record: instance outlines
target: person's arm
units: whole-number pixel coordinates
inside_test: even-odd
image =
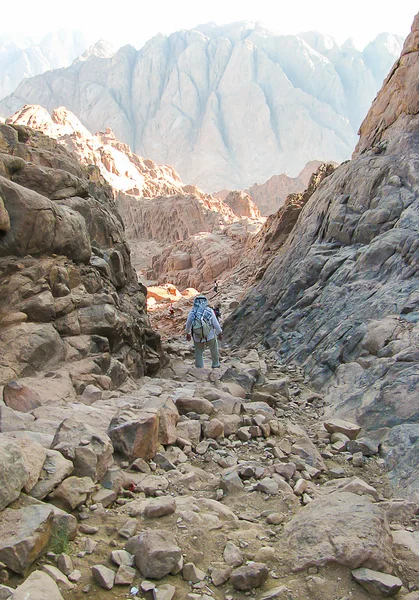
[[[191,331],[193,318],[192,316],[192,312],[190,312],[187,319],[186,324],[186,336],[188,341],[190,341],[191,337]]]
[[[217,319],[213,310],[212,311],[212,326],[213,326],[215,331],[218,336],[218,337],[222,336],[222,329]]]

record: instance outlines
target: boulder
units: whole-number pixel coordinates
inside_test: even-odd
[[[144,516],[150,518],[157,518],[174,513],[176,509],[176,502],[174,498],[169,496],[167,497],[163,497],[157,498],[150,500],[144,510]]]
[[[23,583],[16,588],[13,595],[13,600],[39,600],[64,600],[57,585],[53,579],[46,573],[37,570],[32,573]]]
[[[233,570],[230,576],[230,582],[236,590],[247,591],[260,587],[267,579],[269,570],[266,564],[262,563],[257,563],[255,562],[238,568]]]
[[[82,478],[71,476],[64,480],[56,489],[51,496],[54,502],[61,506],[65,510],[73,510],[85,502],[89,494],[93,493],[95,489],[95,485],[90,477],[82,477]]]
[[[366,568],[359,568],[352,571],[353,578],[369,593],[374,596],[385,597],[395,596],[400,590],[403,584],[401,580],[397,577],[395,577],[386,573],[383,573]]]
[[[135,563],[143,577],[154,579],[160,579],[172,572],[177,572],[182,559],[182,553],[179,547],[168,540],[167,532],[158,530],[150,530],[142,532],[139,536],[130,539],[126,546],[128,552],[135,554]]]
[[[324,422],[324,426],[326,430],[330,433],[335,433],[339,432],[344,434],[351,440],[357,439],[356,438],[361,431],[361,427],[351,422],[340,419],[335,418]]]
[[[60,425],[54,437],[51,448],[60,451],[66,459],[71,460],[74,465],[74,475],[78,477],[89,477],[95,482],[100,481],[113,462],[113,447],[110,439],[106,434],[95,431],[90,427],[78,421],[70,419],[66,419]]]
[[[107,567],[103,565],[95,565],[91,567],[92,575],[95,581],[102,587],[107,590],[109,590],[113,588],[115,581],[115,577],[116,575],[114,571]]]
[[[2,510],[18,497],[23,488],[29,480],[29,476],[25,468],[24,458],[19,446],[4,436],[0,434],[0,510]]]
[[[153,413],[141,413],[131,410],[125,410],[118,413],[112,420],[109,426],[108,433],[115,450],[121,453],[131,460],[138,458],[149,459],[153,458],[158,450],[159,444],[158,436],[159,432],[159,419],[157,415]]]
[[[23,457],[26,470],[28,474],[28,480],[23,488],[24,492],[29,493],[33,488],[41,475],[46,458],[47,452],[44,447],[28,438],[22,438],[15,438],[15,444],[19,447]]]
[[[348,492],[337,492],[311,502],[284,526],[284,542],[290,565],[295,572],[311,566],[322,566],[328,563],[337,563],[355,569],[361,566],[387,572],[391,571],[393,564],[392,542],[390,532],[386,521],[378,506],[372,503],[367,496],[361,496]]]
[[[19,574],[25,574],[30,565],[46,551],[51,537],[53,525],[53,508],[47,505],[34,505],[16,510],[6,509],[0,513],[0,560],[11,570]]]
[[[29,412],[41,405],[41,401],[39,395],[28,387],[19,383],[16,381],[12,381],[3,387],[3,400],[7,406],[17,411],[24,412]]]
[[[212,415],[215,409],[212,403],[204,398],[191,397],[180,397],[176,399],[175,405],[178,411],[181,415],[191,412],[198,414],[203,414]]]
[[[40,500],[44,498],[50,493],[67,477],[73,472],[74,466],[72,462],[63,457],[60,452],[53,450],[46,450],[46,458],[42,467],[39,479],[35,485],[30,491],[30,495]]]

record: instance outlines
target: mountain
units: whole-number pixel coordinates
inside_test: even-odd
[[[331,38],[311,32],[295,36],[274,34],[253,23],[241,22],[221,27],[210,24],[164,36],[153,37],[140,51],[126,45],[110,58],[92,56],[69,67],[24,80],[13,94],[0,103],[0,116],[8,116],[27,103],[41,105],[50,111],[63,105],[73,112],[90,131],[97,131],[111,127],[118,139],[129,144],[135,153],[175,167],[183,180],[209,191],[220,189],[244,189],[255,183],[262,183],[280,171],[295,177],[310,160],[332,160],[340,162],[348,158],[356,142],[357,129],[380,85],[400,51],[402,38],[389,35],[377,39],[363,52],[357,51],[349,41],[340,47]]]
[[[274,175],[269,180],[262,184],[255,184],[246,191],[252,198],[263,215],[269,215],[276,212],[284,203],[288,195],[302,192],[307,188],[311,176],[322,163],[319,161],[310,161],[298,175],[294,178],[290,177],[285,174]]]
[[[365,429],[368,438],[378,444],[390,470],[390,478],[403,495],[419,498],[419,368],[419,258],[417,234],[419,227],[419,173],[417,166],[419,147],[419,103],[417,89],[419,74],[419,13],[400,57],[386,79],[360,129],[360,139],[352,158],[323,180],[302,209],[291,233],[281,226],[282,210],[266,222],[279,249],[225,329],[227,340],[237,345],[266,344],[278,358],[302,364],[307,376],[318,390],[326,391],[327,410],[343,418],[354,419]]]
[[[0,37],[0,99],[12,93],[23,79],[32,77],[50,70],[68,66],[89,47],[89,42],[84,34],[79,31],[61,30],[50,33],[37,43],[30,39],[17,40],[13,37],[4,35]]]

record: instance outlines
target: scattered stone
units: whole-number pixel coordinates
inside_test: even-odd
[[[105,508],[111,505],[117,498],[117,494],[115,491],[102,487],[92,495],[92,499],[95,504],[100,504]]]
[[[176,509],[176,502],[174,498],[168,496],[166,497],[156,498],[149,501],[144,511],[144,516],[151,518],[157,518],[174,513]]]
[[[361,430],[361,427],[353,423],[340,419],[331,419],[323,423],[325,428],[329,433],[342,433],[347,436],[351,440],[355,440]]]
[[[99,527],[95,526],[91,526],[87,524],[81,524],[79,527],[79,532],[85,534],[89,535],[93,535],[97,533],[99,531]]]
[[[58,586],[60,590],[68,591],[74,589],[74,584],[70,582],[66,575],[61,572],[61,570],[53,565],[46,564],[41,566],[41,570],[45,572],[55,581]]]
[[[116,575],[114,571],[103,565],[95,565],[91,567],[92,576],[97,583],[102,587],[107,590],[109,590],[113,588],[115,581],[115,577]]]
[[[182,560],[182,556],[181,549],[170,541],[166,531],[158,530],[146,530],[139,535],[129,540],[126,546],[127,551],[135,555],[135,563],[143,576],[153,579],[160,579],[173,571],[177,571]]]
[[[152,591],[153,595],[153,600],[172,600],[175,594],[176,590],[175,586],[168,584],[164,584],[158,587],[154,587]]]
[[[228,566],[235,567],[242,565],[243,561],[243,557],[242,553],[238,547],[232,542],[228,541],[224,548],[223,553],[223,557],[225,562]]]
[[[215,586],[219,586],[227,582],[230,576],[232,571],[232,567],[225,565],[221,565],[219,566],[214,566],[211,571],[211,580]]]
[[[150,473],[151,471],[150,467],[147,462],[143,459],[141,458],[137,458],[136,460],[131,463],[130,468],[131,470],[140,472],[145,473]]]
[[[49,494],[66,478],[74,471],[74,466],[71,460],[67,460],[61,453],[55,450],[46,450],[46,457],[41,472],[39,480],[31,490],[30,495],[35,498],[42,500]]]
[[[136,569],[128,565],[121,564],[116,574],[115,579],[115,585],[130,585],[132,584],[137,573]]]
[[[87,497],[95,490],[95,485],[90,477],[77,477],[71,476],[64,480],[56,489],[52,495],[55,501],[59,503],[64,510],[73,510],[82,504],[86,502]]]
[[[236,590],[244,591],[248,591],[261,586],[266,581],[269,571],[267,566],[263,563],[251,563],[233,570],[230,576],[230,582]]]
[[[342,478],[346,477],[346,473],[344,469],[342,467],[336,466],[328,470],[328,474],[330,478],[335,479]]]
[[[183,567],[182,572],[183,579],[192,583],[197,583],[204,580],[206,576],[205,572],[198,568],[192,563],[185,563]]]
[[[121,529],[118,530],[118,535],[123,538],[128,539],[134,536],[137,530],[138,524],[138,520],[134,518],[130,518],[132,519],[127,520]]]
[[[72,572],[68,574],[68,580],[74,583],[78,583],[80,580],[82,576],[82,574],[80,570],[73,570]]]
[[[233,494],[242,491],[244,487],[243,483],[240,478],[237,472],[234,470],[223,475],[220,480],[220,487],[227,493],[231,493]]]
[[[279,487],[278,483],[272,478],[266,477],[265,477],[256,484],[255,489],[262,492],[267,494],[274,495],[278,493]]]
[[[32,573],[21,585],[16,588],[13,595],[13,600],[64,600],[57,585],[55,582],[47,573],[37,570]]]
[[[354,467],[363,467],[364,463],[363,455],[362,452],[356,452],[353,454],[353,458],[352,463]]]
[[[112,550],[110,557],[112,561],[113,562],[117,565],[119,566],[123,565],[128,566],[133,566],[134,560],[134,556],[125,550],[114,550],[113,552]]]
[[[57,557],[57,565],[60,570],[63,573],[68,576],[74,570],[73,563],[71,558],[68,554],[62,553]]]
[[[366,568],[359,568],[352,571],[352,575],[357,582],[368,592],[375,596],[379,596],[390,597],[396,595],[400,590],[403,584],[399,578],[391,575]]]

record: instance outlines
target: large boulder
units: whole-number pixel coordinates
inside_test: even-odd
[[[48,546],[52,532],[54,511],[49,505],[34,505],[16,510],[6,509],[0,513],[0,560],[11,570],[19,574],[24,574],[33,562],[44,553]]]
[[[143,577],[154,579],[160,579],[171,572],[176,573],[181,569],[182,563],[182,553],[180,548],[168,539],[167,532],[159,530],[149,530],[142,533],[138,536],[129,540],[126,546],[127,551],[135,555],[135,563]]]
[[[78,421],[70,419],[65,419],[60,425],[54,437],[51,448],[55,450],[59,450],[65,458],[72,461],[74,465],[74,475],[78,477],[89,477],[96,482],[101,480],[113,462],[113,447],[109,437],[103,433],[96,432],[88,426]]]
[[[0,510],[2,510],[18,497],[21,491],[28,481],[29,476],[26,470],[23,455],[18,445],[4,436],[0,434]]]
[[[310,503],[284,526],[284,541],[289,563],[295,572],[311,566],[323,566],[329,563],[337,563],[352,569],[363,567],[385,572],[391,572],[393,565],[392,540],[388,525],[378,505],[373,504],[368,497],[348,492],[335,492]]]
[[[38,480],[29,492],[32,497],[41,500],[54,490],[61,482],[73,472],[74,468],[72,461],[66,459],[60,452],[53,450],[47,450],[45,459]]]
[[[45,572],[37,570],[32,573],[22,584],[17,587],[13,594],[13,600],[39,600],[64,600],[57,585],[53,579]]]

